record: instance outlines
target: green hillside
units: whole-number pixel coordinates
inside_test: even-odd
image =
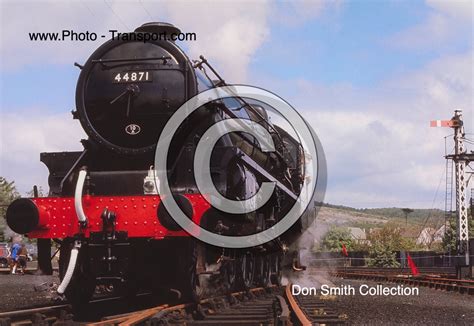
[[[396,222],[405,223],[405,214],[401,208],[392,207],[390,208],[369,208],[359,209],[341,205],[335,205],[324,203],[323,206],[328,207],[335,208],[346,211],[356,213],[362,213],[370,215],[380,216]],[[445,214],[443,210],[437,209],[414,209],[408,216],[408,223],[411,224],[423,226],[424,225],[433,227],[438,226],[438,227],[444,223]]]

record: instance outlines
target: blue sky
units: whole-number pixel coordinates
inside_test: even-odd
[[[294,26],[289,26],[276,22],[272,22],[272,35],[257,52],[258,63],[251,65],[251,68],[279,78],[297,77],[302,75],[310,80],[327,84],[349,83],[356,86],[372,86],[392,75],[399,74],[422,67],[429,61],[444,55],[466,51],[471,49],[472,31],[466,30],[467,36],[454,39],[440,46],[415,49],[401,48],[392,43],[390,38],[411,27],[425,22],[432,10],[427,4],[421,1],[349,1],[342,4],[338,9],[329,11],[326,16]],[[294,51],[295,47],[304,51]],[[267,53],[273,53],[269,58]],[[309,67],[311,74],[307,74]]]
[[[127,30],[151,20],[168,21],[187,31],[197,32],[198,41],[180,44],[193,59],[202,53],[215,64],[229,82],[251,84],[264,87],[281,95],[296,107],[311,124],[320,137],[327,156],[329,180],[326,200],[333,203],[365,207],[400,206],[427,207],[442,206],[443,194],[435,196],[443,171],[444,137],[450,130],[435,130],[427,128],[429,120],[450,118],[454,108],[464,109],[467,130],[472,132],[473,120],[472,2],[466,1],[323,1],[211,3],[132,1],[84,1],[70,3],[50,2],[2,1],[0,88],[1,126],[0,174],[16,182],[21,192],[26,192],[35,183],[47,188],[47,171],[38,160],[40,151],[80,150],[79,139],[84,136],[77,122],[72,120],[69,113],[74,107],[75,85],[80,71],[72,63],[83,63],[100,42],[30,42],[27,38],[28,31],[51,32],[70,29],[103,33],[110,29]]]
[[[267,60],[262,60],[260,65],[254,67],[270,74],[275,70],[275,66],[279,66],[286,60],[293,62],[277,70],[275,76],[280,77],[294,77],[306,71],[308,66],[312,67],[311,79],[319,82],[332,84],[346,82],[358,85],[372,85],[389,74],[401,69],[419,66],[434,53],[426,54],[421,57],[394,50],[384,44],[387,35],[406,28],[424,19],[423,8],[426,15],[426,6],[422,3],[415,3],[409,6],[402,2],[376,1],[360,1],[358,2],[349,2],[338,10],[334,10],[325,17],[292,27],[281,25],[274,21],[272,28],[272,36],[270,41],[262,46],[258,53],[263,55],[277,49],[276,54]],[[304,43],[304,51],[290,54],[293,47],[299,48]],[[288,46],[288,53],[278,55],[282,48]]]

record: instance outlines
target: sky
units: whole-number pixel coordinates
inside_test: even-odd
[[[80,138],[87,138],[78,121],[72,119],[70,112],[75,106],[75,87],[80,70],[72,63],[84,63],[88,57],[104,40],[99,37],[97,41],[32,42],[28,37],[29,32],[59,32],[63,30],[108,34],[108,30],[130,31],[147,21],[168,21],[184,31],[197,33],[196,42],[177,42],[193,60],[204,54],[229,83],[255,85],[276,93],[293,105],[311,125],[320,139],[324,149],[328,168],[328,183],[325,202],[356,207],[408,207],[421,208],[444,207],[444,137],[451,133],[450,129],[428,127],[431,119],[450,119],[454,109],[463,109],[466,133],[474,133],[473,48],[473,1],[344,0],[277,2],[258,1],[222,2],[176,1],[17,1],[1,0],[0,5],[1,12],[0,49],[0,175],[14,181],[22,195],[36,184],[47,190],[48,171],[39,160],[39,152],[81,150]],[[448,137],[448,148],[452,148],[452,140]]]

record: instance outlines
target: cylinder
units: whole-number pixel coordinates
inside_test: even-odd
[[[177,231],[181,230],[181,228],[168,211],[163,203],[161,202],[158,207],[157,212],[157,216],[160,223],[162,225],[169,230],[173,231]],[[192,205],[189,200],[189,199],[182,195],[173,195],[174,198],[178,205],[184,213],[188,218],[192,219],[193,215],[193,209]]]

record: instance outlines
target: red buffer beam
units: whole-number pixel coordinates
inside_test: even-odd
[[[83,196],[83,207],[89,223],[86,228],[82,230],[84,236],[89,237],[91,232],[102,232],[103,224],[101,216],[105,209],[114,212],[116,216],[115,225],[115,231],[128,231],[128,237],[149,237],[157,239],[173,236],[188,236],[187,232],[180,230],[176,231],[170,230],[163,226],[158,217],[158,209],[161,201],[159,196],[154,195],[136,196]],[[74,206],[74,198],[51,197],[41,198],[21,199],[24,205],[27,200],[28,209],[32,213],[26,214],[34,217],[33,225],[27,233],[29,238],[58,238],[71,237],[80,232],[80,226]],[[211,206],[201,194],[186,194],[185,196],[189,201],[192,207],[192,220],[199,225],[203,215]]]

